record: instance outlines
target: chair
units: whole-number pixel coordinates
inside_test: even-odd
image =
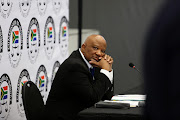
[[[29,81],[25,83],[22,88],[22,96],[23,102],[25,113],[27,120],[41,120],[41,119],[43,120],[44,113],[45,107],[43,100],[43,99],[39,90],[35,84],[31,81]]]

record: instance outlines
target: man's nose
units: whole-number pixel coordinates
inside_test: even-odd
[[[97,50],[96,53],[98,56],[103,56],[103,52],[102,54],[101,50]]]

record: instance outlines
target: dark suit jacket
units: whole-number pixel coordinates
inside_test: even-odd
[[[145,111],[146,120],[165,120],[163,119],[172,120],[179,120],[180,112],[180,76],[179,78],[180,70],[179,66],[180,58],[180,0],[169,0],[163,7],[161,11],[157,16],[148,35],[145,51],[144,66],[145,78],[146,88],[145,86],[147,97]]]
[[[106,75],[102,73],[99,73],[100,69],[96,68],[95,71],[95,79],[94,81],[85,62],[82,58],[80,54],[79,50],[77,50],[72,53],[69,58],[64,61],[61,65],[56,75],[52,85],[51,88],[46,104],[46,111],[52,120],[53,119],[63,119],[67,120],[74,119],[77,117],[78,112],[93,105],[100,100],[101,100],[104,95],[112,85],[110,81]],[[111,98],[112,97],[112,93],[113,92],[109,91],[109,96],[107,97]]]

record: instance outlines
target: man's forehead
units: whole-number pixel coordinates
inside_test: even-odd
[[[106,46],[106,40],[104,39],[105,38],[100,35],[92,35],[88,37],[84,43],[86,45],[94,45],[95,44],[99,46],[100,45],[107,47]]]
[[[106,43],[98,42],[100,41],[94,41],[96,42],[92,42],[92,46],[94,46],[104,50],[106,50]]]

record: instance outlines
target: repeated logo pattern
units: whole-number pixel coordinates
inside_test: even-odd
[[[11,82],[8,75],[7,74],[3,74],[0,79],[0,85],[1,93],[0,97],[1,95],[0,104],[0,119],[2,120],[6,120],[8,117],[10,112],[12,101],[12,87]]]
[[[41,94],[43,98],[44,104],[46,102],[47,98],[48,86],[47,88],[48,84],[48,80],[47,73],[46,69],[44,65],[41,65],[38,70],[37,73],[36,78],[36,82],[35,83],[39,89]]]
[[[53,18],[52,18],[50,15],[47,19],[45,26],[44,33],[44,38],[45,52],[48,59],[51,59],[54,51],[55,46],[55,42],[56,36],[54,35],[56,35],[55,31],[55,27]]]
[[[66,18],[67,17],[62,17],[61,22],[60,20],[59,38],[60,48],[62,56],[66,56],[68,52],[68,22]]]
[[[38,56],[40,43],[40,31],[39,24],[36,18],[32,18],[29,25],[27,35],[27,43],[28,53],[29,59],[31,63],[35,63]]]
[[[61,20],[60,25],[55,26],[54,18],[59,20],[59,16],[58,14],[62,13],[63,5],[63,0],[15,0],[0,0],[0,18],[2,21],[0,25],[0,64],[2,70],[0,72],[1,76],[0,77],[0,120],[5,120],[12,119],[12,117],[18,118],[19,116],[21,119],[25,118],[25,114],[22,99],[22,88],[25,82],[30,81],[30,76],[29,71],[32,75],[32,78],[35,77],[35,83],[39,89],[43,98],[44,103],[46,102],[47,96],[54,78],[60,66],[60,64],[57,60],[54,64],[50,80],[48,80],[47,72],[44,64],[38,68],[37,74],[32,74],[37,65],[44,61],[53,65],[52,60],[56,59],[59,60],[59,58],[53,56],[55,50],[56,36],[56,31],[59,39],[58,38],[57,49],[61,42],[66,48],[69,44],[64,44],[62,43],[68,39],[68,22],[66,18]],[[29,60],[23,59],[28,56]],[[47,57],[43,58],[40,57],[44,57],[44,52]],[[13,90],[12,92],[12,87],[16,87]],[[3,67],[7,64],[7,68]],[[9,79],[13,77],[13,81]],[[35,14],[36,18],[32,15]],[[26,69],[22,68],[23,65]],[[51,9],[53,11],[47,11]],[[12,94],[16,94],[13,97]],[[18,117],[15,114],[18,113]],[[56,27],[58,31],[55,30]],[[42,36],[43,42],[41,39]],[[51,2],[51,4],[47,3]],[[16,13],[14,12],[16,9]],[[54,16],[53,14],[57,14]],[[41,61],[39,62],[39,58]]]
[[[12,22],[9,29],[7,44],[7,48],[9,53],[9,59],[12,67],[14,67],[14,68],[18,66],[19,62],[20,61],[22,52],[21,51],[23,48],[23,37],[22,28],[20,23],[18,19],[15,18]]]
[[[23,104],[22,99],[22,88],[25,82],[30,81],[30,77],[28,72],[25,68],[20,74],[17,85],[16,98],[17,107],[18,113],[21,117],[24,117],[25,116]]]

